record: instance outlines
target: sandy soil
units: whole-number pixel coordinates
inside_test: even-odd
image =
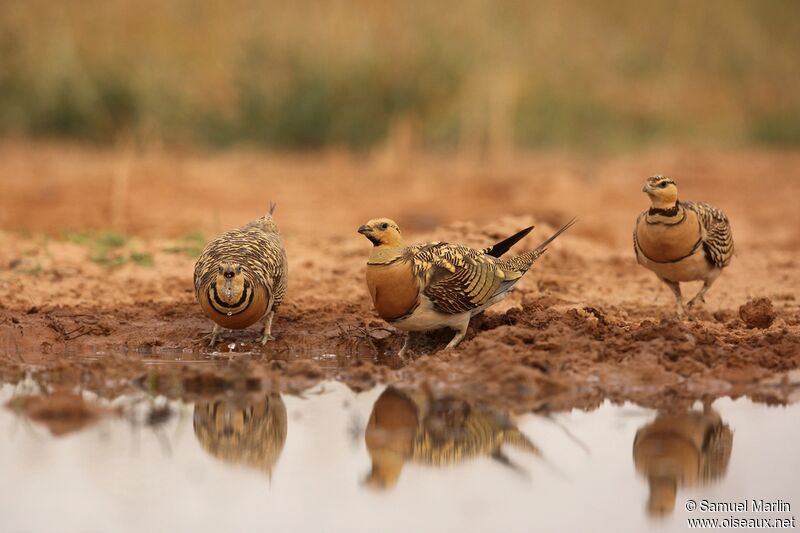
[[[334,152],[317,156],[289,157],[242,151],[203,155],[186,151],[99,151],[83,147],[5,142],[0,149],[0,380],[13,381],[27,370],[60,386],[86,385],[101,394],[126,387],[144,386],[173,393],[234,387],[301,390],[324,378],[338,378],[361,390],[377,382],[414,383],[494,400],[515,409],[558,409],[595,405],[604,398],[660,406],[746,393],[760,400],[782,402],[797,399],[800,382],[800,273],[796,251],[800,242],[800,153],[756,152],[714,152],[678,149],[605,157],[545,153],[492,162],[460,157],[437,159],[389,154],[360,158]],[[536,230],[517,247],[519,252],[532,248],[573,215],[580,223],[558,240],[506,301],[475,320],[466,339],[455,351],[442,352],[451,332],[418,336],[410,360],[394,357],[403,337],[387,330],[372,309],[363,279],[369,244],[355,229],[377,215],[395,218],[410,241],[451,240],[482,247],[532,223]],[[202,232],[207,238],[261,215],[274,200],[290,260],[290,293],[272,328],[278,339],[264,348],[254,344],[256,329],[231,334],[209,354],[202,339],[212,328],[194,301],[192,286],[193,251],[185,234]],[[632,221],[648,204],[640,184],[653,172],[675,176],[684,199],[708,201],[727,211],[732,221],[738,255],[689,322],[676,322],[671,292],[634,261],[631,242]],[[75,231],[106,231],[112,229],[133,238],[106,253],[121,266],[98,265],[94,245],[66,235]],[[184,364],[151,364],[177,360]]]

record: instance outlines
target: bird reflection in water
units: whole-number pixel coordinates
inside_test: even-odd
[[[368,486],[383,489],[392,488],[398,481],[404,464],[408,462],[430,466],[442,466],[453,465],[481,456],[490,457],[511,468],[519,470],[503,453],[503,446],[509,445],[534,455],[540,455],[538,448],[523,434],[518,430],[508,415],[478,404],[452,398],[435,399],[425,392],[418,390],[406,390],[390,387],[383,392],[374,405],[365,434],[366,445],[372,461],[372,468],[365,481]]]
[[[250,467],[270,475],[282,452],[287,437],[287,414],[285,406],[279,394],[272,394],[257,398],[250,397],[197,402],[194,408],[193,424],[195,435],[204,449],[217,459],[228,463]]]
[[[633,444],[633,454],[636,470],[648,479],[649,487],[648,513],[652,516],[670,515],[674,511],[677,489],[681,487],[705,486],[725,476],[732,449],[733,435],[730,429],[721,419],[717,412],[707,406],[702,411],[696,410],[675,414],[660,414],[654,421],[638,430]]]

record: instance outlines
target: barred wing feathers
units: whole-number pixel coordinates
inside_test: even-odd
[[[709,260],[716,266],[720,268],[727,266],[730,262],[734,251],[734,246],[730,224],[727,216],[719,209],[707,203],[681,202],[684,207],[691,210],[697,214],[703,228],[703,246]]]

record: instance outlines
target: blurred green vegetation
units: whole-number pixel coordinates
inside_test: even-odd
[[[132,247],[130,240],[127,236],[109,231],[103,232],[69,232],[64,235],[64,241],[87,247],[89,254],[89,260],[99,265],[111,268],[133,263],[139,266],[150,267],[154,265],[154,260],[151,254],[139,251]]]
[[[205,235],[199,231],[192,231],[185,234],[181,237],[173,244],[162,248],[162,252],[177,254],[181,254],[191,258],[195,258],[199,257],[207,241]]]
[[[195,142],[221,147],[243,142],[281,149],[314,149],[337,145],[361,150],[405,141],[421,148],[491,149],[498,146],[608,148],[667,142],[797,146],[800,140],[800,3],[795,0],[609,0],[605,1],[409,0],[405,2],[280,0],[172,0],[53,2],[42,0],[6,0],[0,3],[0,135],[74,138],[106,143],[133,136],[143,142]]]

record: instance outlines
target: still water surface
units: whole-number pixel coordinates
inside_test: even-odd
[[[264,394],[190,404],[136,396],[116,398],[112,405],[123,407],[127,415],[106,417],[82,430],[55,437],[47,428],[4,408],[0,412],[0,532],[191,531],[195,532],[314,531],[374,532],[379,531],[687,531],[687,518],[763,516],[781,518],[800,514],[800,449],[800,405],[769,407],[742,400],[721,399],[709,407],[666,415],[632,405],[617,406],[607,403],[592,412],[573,411],[545,417],[530,414],[513,417],[501,411],[456,400],[433,399],[419,391],[380,387],[357,395],[339,383],[326,383],[301,397]],[[684,506],[689,499],[734,503],[748,499],[782,500],[791,504],[791,513],[688,513]],[[154,426],[141,423],[148,412],[167,405],[172,413]],[[20,394],[20,386],[0,386],[1,402]]]

